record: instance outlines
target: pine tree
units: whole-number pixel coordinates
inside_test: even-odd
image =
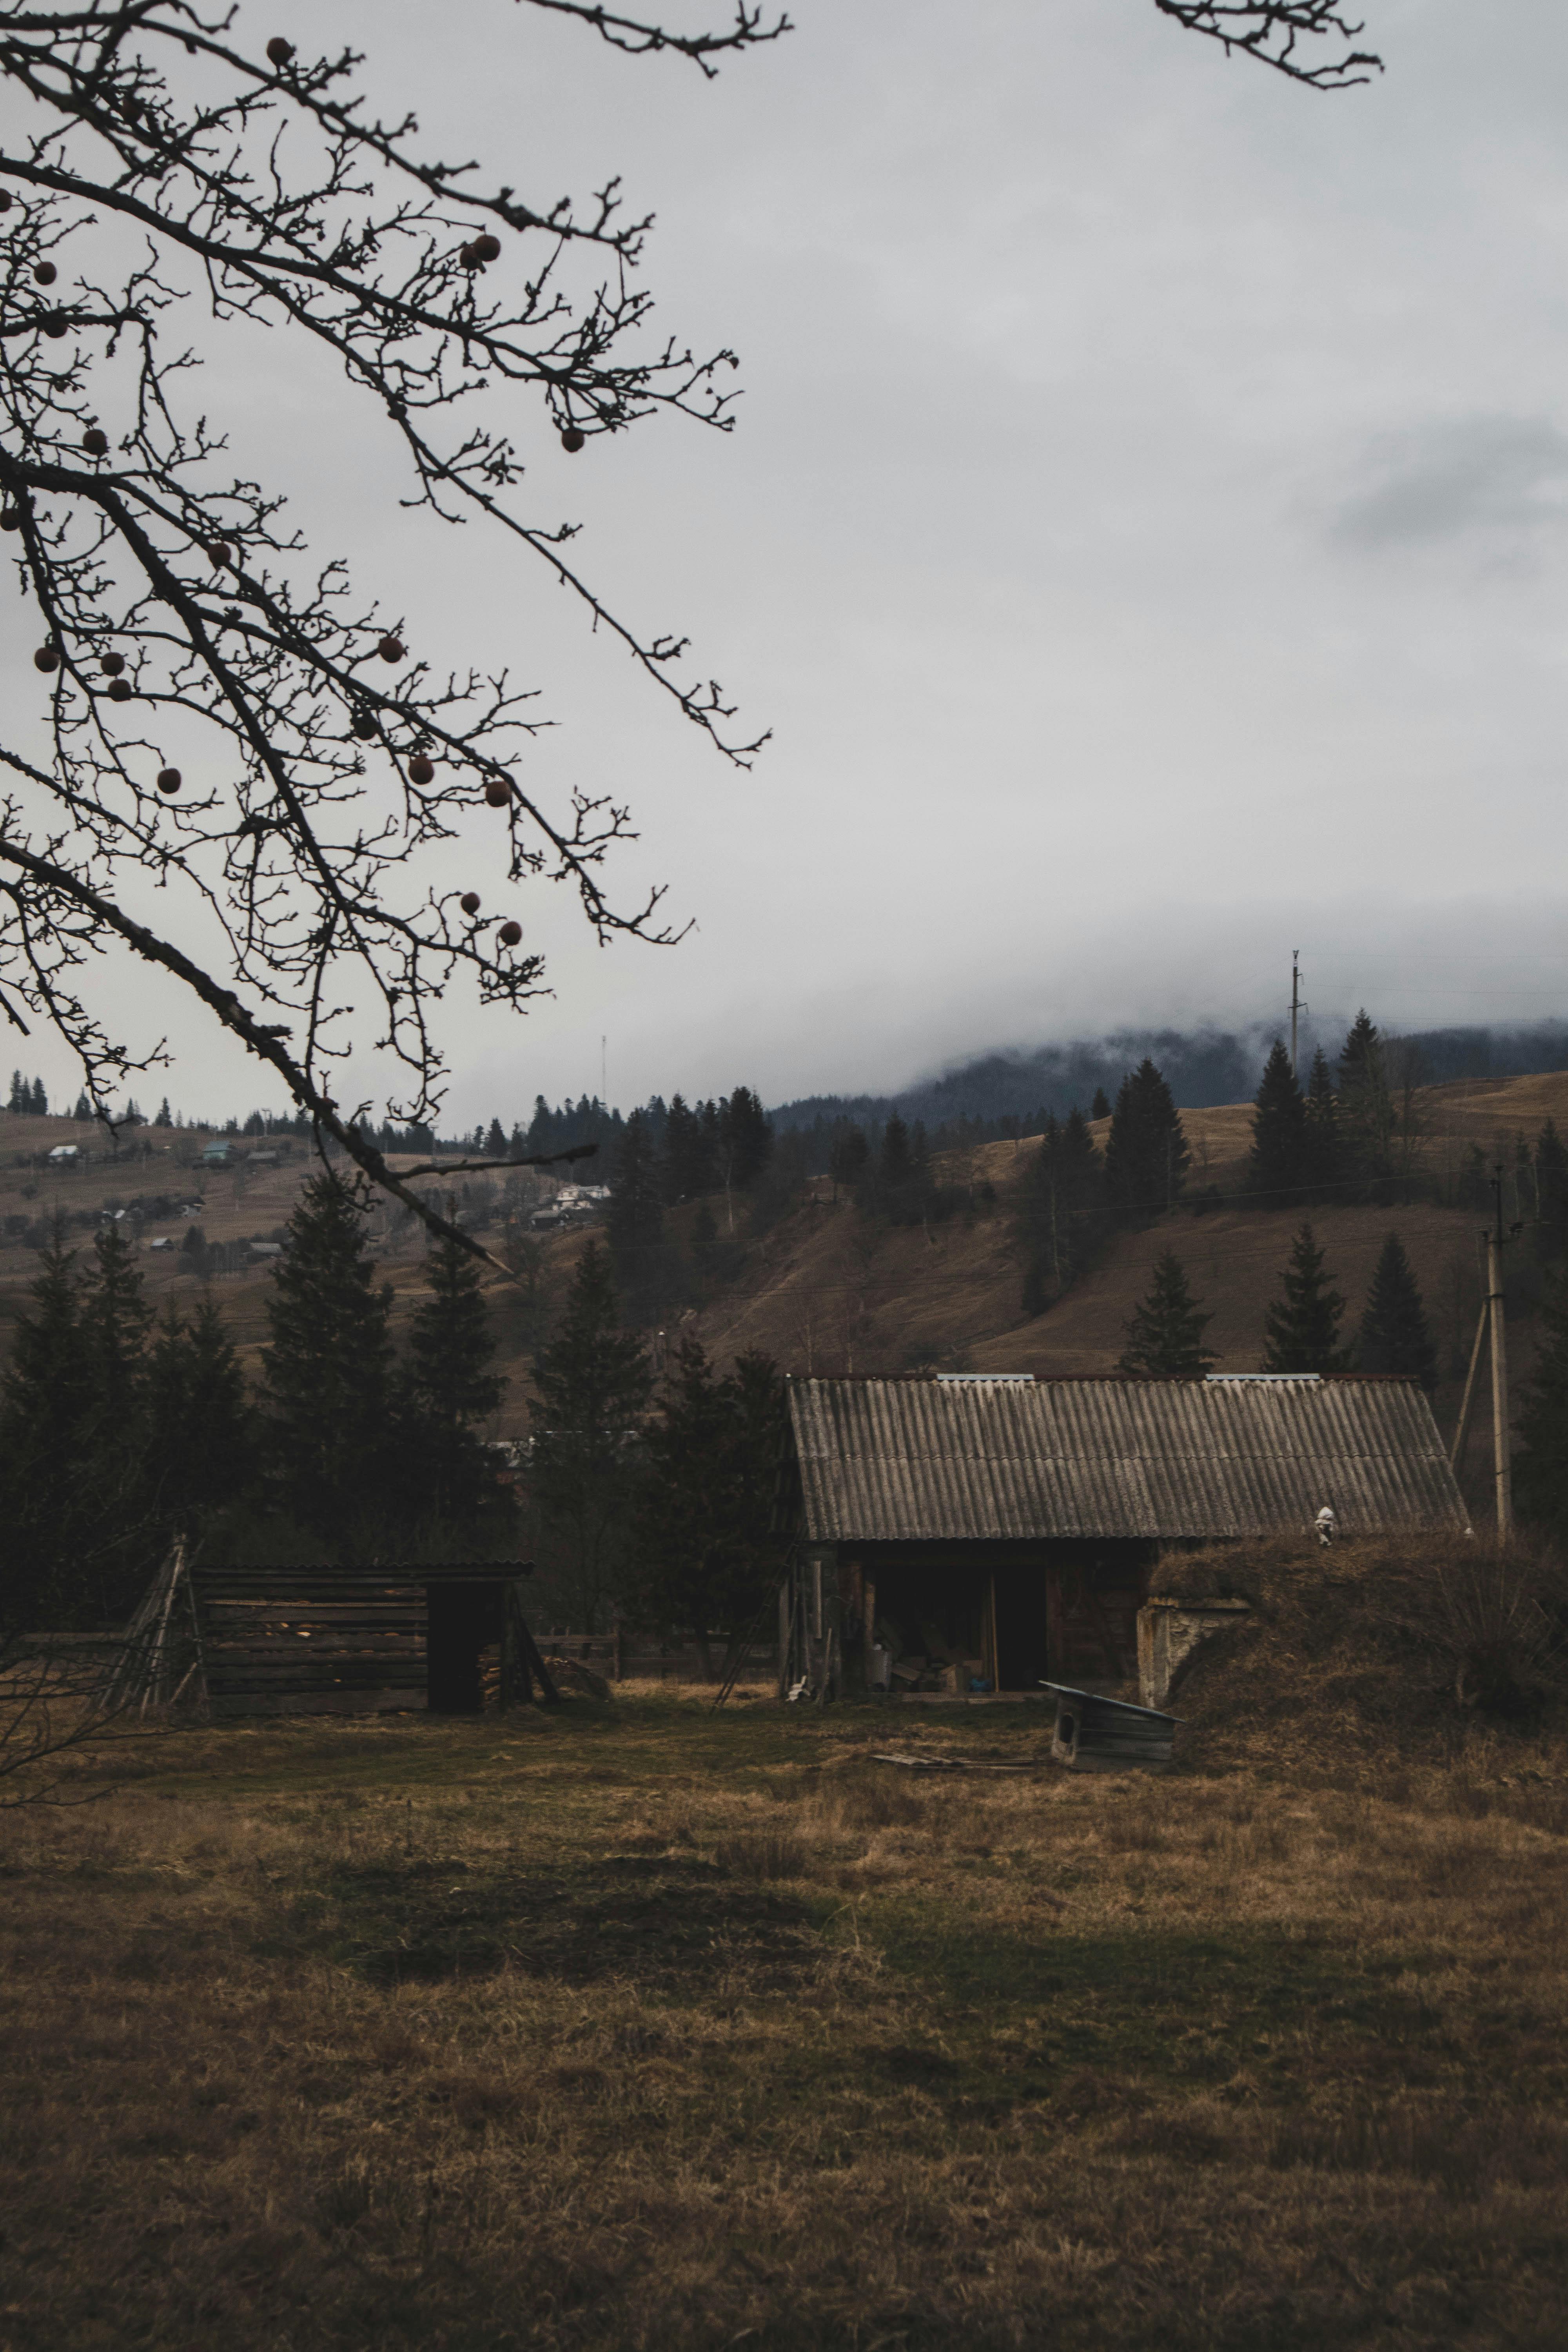
[[[537,1095],[526,1139],[527,1153],[542,1156],[559,1147],[563,1139],[558,1132],[560,1122],[556,1114],[551,1110],[542,1095]]]
[[[1125,1327],[1127,1343],[1117,1369],[1125,1375],[1139,1377],[1200,1377],[1218,1360],[1203,1343],[1203,1335],[1213,1316],[1199,1310],[1191,1295],[1184,1267],[1173,1251],[1167,1250],[1157,1259],[1152,1287]]]
[[[131,1426],[142,1405],[147,1339],[153,1320],[132,1251],[117,1224],[101,1228],[94,1240],[94,1263],[86,1272],[82,1285],[80,1321],[89,1353],[99,1410],[107,1423]]]
[[[1167,1084],[1152,1059],[1146,1057],[1136,1071],[1126,1076],[1120,1088],[1105,1153],[1106,1184],[1110,1203],[1127,1223],[1145,1223],[1174,1204],[1183,1186],[1190,1157],[1179,1115]]]
[[[25,1114],[31,1110],[31,1087],[25,1082],[19,1070],[13,1070],[9,1097],[7,1108],[13,1113]]]
[[[854,1192],[864,1180],[870,1156],[869,1144],[863,1129],[851,1122],[840,1121],[835,1128],[829,1150],[829,1172],[836,1188]]]
[[[1277,1040],[1268,1056],[1256,1097],[1246,1181],[1248,1194],[1270,1206],[1283,1206],[1299,1198],[1307,1176],[1309,1157],[1305,1104],[1283,1042]]]
[[[1524,1384],[1517,1423],[1518,1444],[1513,1462],[1514,1497],[1520,1513],[1561,1545],[1568,1543],[1568,1273],[1560,1272],[1551,1278],[1542,1310],[1542,1342],[1531,1380]]]
[[[483,1146],[485,1156],[494,1159],[504,1160],[508,1155],[508,1146],[507,1136],[498,1118],[492,1118]]]
[[[80,1568],[96,1552],[96,1509],[87,1470],[96,1423],[94,1383],[80,1314],[80,1286],[74,1253],[65,1248],[62,1225],[57,1223],[30,1288],[30,1306],[17,1316],[9,1361],[3,1379],[4,1414],[0,1435],[6,1536],[0,1559],[0,1631],[40,1626],[46,1617],[71,1625],[90,1612],[94,1591],[84,1587]]]
[[[883,1130],[878,1159],[877,1182],[879,1198],[883,1204],[908,1183],[913,1171],[908,1127],[896,1109],[890,1114]]]
[[[1092,1100],[1089,1117],[1091,1120],[1097,1121],[1112,1117],[1112,1106],[1103,1088],[1097,1086]]]
[[[376,1287],[374,1264],[365,1250],[363,1213],[352,1187],[333,1173],[312,1178],[288,1223],[284,1254],[275,1265],[267,1312],[271,1342],[263,1351],[266,1393],[270,1411],[265,1436],[279,1501],[292,1519],[330,1540],[343,1541],[384,1516],[391,1464],[390,1289]]]
[[[692,1265],[700,1282],[706,1286],[717,1273],[721,1255],[717,1223],[708,1200],[701,1200],[699,1204],[691,1223],[689,1245]]]
[[[739,1086],[721,1107],[719,1123],[728,1185],[738,1192],[749,1189],[766,1166],[773,1150],[773,1135],[759,1097],[748,1088]]]
[[[1308,1181],[1315,1195],[1332,1199],[1340,1193],[1344,1176],[1345,1152],[1340,1128],[1338,1099],[1327,1058],[1321,1046],[1314,1053],[1304,1108],[1304,1149]]]
[[[30,1108],[35,1116],[47,1116],[48,1108],[47,1098],[42,1079],[38,1078],[34,1081],[31,1092]]]
[[[1020,1210],[1020,1235],[1026,1255],[1025,1312],[1038,1313],[1091,1264],[1102,1249],[1109,1234],[1104,1163],[1095,1147],[1082,1113],[1075,1108],[1063,1126],[1047,1114],[1039,1150],[1023,1184]]]
[[[639,1476],[636,1444],[653,1382],[641,1340],[621,1327],[609,1263],[598,1244],[591,1241],[580,1255],[555,1338],[541,1354],[535,1367],[536,1397],[531,1402],[532,1438],[529,1485],[571,1591],[574,1612],[586,1633],[595,1631],[625,1575],[629,1530]]]
[[[1339,1328],[1345,1303],[1343,1297],[1328,1286],[1323,1254],[1316,1244],[1310,1223],[1305,1221],[1298,1232],[1289,1264],[1282,1276],[1284,1300],[1268,1309],[1264,1322],[1268,1345],[1263,1370],[1272,1373],[1333,1373],[1349,1370],[1351,1352],[1339,1347]]]
[[[169,1099],[166,1095],[162,1101],[153,1124],[161,1129],[170,1129],[173,1125],[173,1119]],[[72,1115],[79,1116],[79,1112]]]
[[[197,1538],[205,1523],[244,1502],[257,1471],[254,1422],[239,1362],[214,1300],[202,1298],[188,1325],[172,1299],[155,1328],[147,1372],[148,1482],[154,1514],[164,1533]]]
[[[1380,1254],[1360,1328],[1360,1367],[1370,1373],[1414,1375],[1429,1393],[1436,1386],[1436,1355],[1418,1287],[1403,1244],[1395,1234],[1390,1233]]]
[[[710,1141],[701,1120],[679,1092],[671,1097],[666,1112],[663,1153],[663,1184],[665,1200],[670,1206],[715,1190],[719,1177],[711,1159]]]
[[[78,1099],[71,1115],[73,1119],[79,1121],[89,1121],[93,1115],[85,1090],[79,1092]]]
[[[416,1308],[410,1324],[410,1358],[406,1384],[406,1474],[413,1473],[415,1509],[463,1528],[473,1526],[496,1494],[491,1465],[478,1428],[500,1405],[508,1383],[491,1369],[496,1345],[476,1260],[461,1244],[444,1236],[426,1259],[431,1295]]]
[[[608,1222],[609,1244],[617,1281],[641,1306],[648,1306],[662,1285],[664,1271],[663,1203],[659,1165],[642,1110],[637,1110],[626,1119],[614,1165]]]
[[[639,1612],[664,1625],[738,1632],[751,1623],[762,1596],[778,1580],[780,1547],[771,1529],[773,1475],[783,1414],[783,1382],[773,1362],[759,1353],[741,1357],[731,1373],[720,1378],[696,1339],[679,1342],[666,1388],[644,1433],[647,1470],[637,1508],[636,1531]]]
[[[1551,1118],[1547,1119],[1537,1139],[1534,1151],[1534,1174],[1541,1254],[1549,1259],[1560,1255],[1568,1245],[1568,1150]]]
[[[1394,1111],[1386,1074],[1384,1047],[1380,1034],[1363,1007],[1349,1031],[1340,1057],[1339,1118],[1349,1165],[1347,1172],[1364,1183],[1376,1184],[1390,1174]]]

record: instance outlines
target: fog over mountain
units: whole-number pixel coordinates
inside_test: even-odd
[[[1125,1073],[1148,1055],[1159,1065],[1180,1107],[1198,1108],[1244,1099],[1254,1093],[1279,1026],[1259,1022],[1235,1033],[1206,1026],[1191,1032],[1121,1030],[1100,1039],[974,1055],[892,1095],[807,1096],[778,1106],[770,1114],[781,1130],[810,1126],[820,1117],[880,1124],[892,1110],[933,1128],[954,1119],[1029,1119],[1044,1109],[1062,1118],[1076,1106],[1088,1111],[1097,1087],[1112,1098]],[[1416,1052],[1415,1076],[1424,1084],[1471,1077],[1509,1076],[1568,1067],[1568,1022],[1549,1022],[1517,1027],[1457,1027],[1390,1034],[1391,1046]],[[1300,1055],[1303,1077],[1311,1055],[1321,1043],[1332,1064],[1352,1015],[1338,1021],[1302,1021]]]

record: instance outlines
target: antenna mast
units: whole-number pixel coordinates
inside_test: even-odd
[[[1298,1028],[1300,1013],[1310,1008],[1300,996],[1300,971],[1299,967],[1300,949],[1292,950],[1292,987],[1290,1014],[1290,1063],[1293,1080],[1298,1075]]]

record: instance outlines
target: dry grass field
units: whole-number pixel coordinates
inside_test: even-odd
[[[1169,1778],[907,1774],[871,1760],[879,1746],[1040,1765],[1047,1734],[1036,1708],[793,1711],[645,1694],[459,1725],[410,1717],[184,1731],[110,1747],[81,1768],[81,1808],[0,1813],[0,2347],[6,2352],[310,2352],[535,2346],[603,2352],[891,2347],[1485,2347],[1562,2345],[1568,2282],[1568,1750],[1557,1737],[1450,1728],[1400,1758],[1313,1735],[1190,1756]]]

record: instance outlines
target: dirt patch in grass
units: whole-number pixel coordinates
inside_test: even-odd
[[[1269,1759],[1160,1780],[906,1777],[870,1762],[880,1717],[632,1702],[571,1721],[183,1733],[102,1806],[0,1822],[0,2343],[6,2352],[382,2347],[778,2348],[1171,2345],[1176,2348],[1556,2346],[1568,2263],[1568,1845],[1557,1805],[1568,1759],[1551,1735],[1476,1733],[1446,1758],[1389,1756],[1384,1781],[1288,1779]],[[986,1732],[999,1761],[1035,1754],[1037,1726]],[[921,1728],[933,1753],[974,1740],[970,1724]]]

